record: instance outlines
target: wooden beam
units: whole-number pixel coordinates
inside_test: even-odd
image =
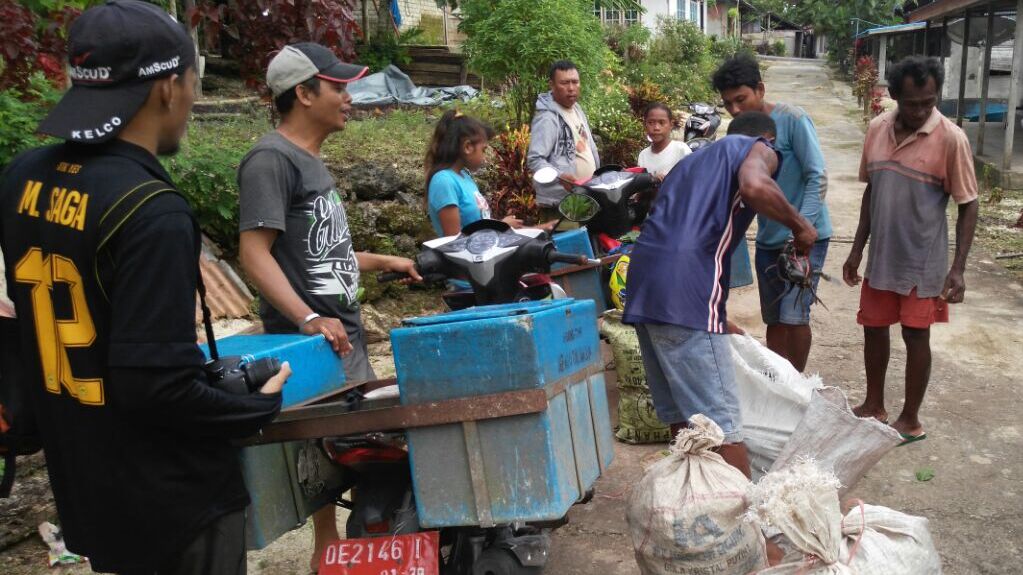
[[[1023,14],[1023,0],[1017,0],[1013,54],[1009,96],[1007,104],[1006,117],[1005,140],[1002,165],[1004,170],[1011,170],[1014,146],[1016,109],[1020,99],[1020,80],[1023,75],[1023,18],[1019,17]]]
[[[908,18],[908,22],[917,22],[952,16],[958,16],[958,12],[963,12],[970,8],[984,4],[986,0],[937,0],[931,4],[911,12]]]
[[[960,128],[963,124],[965,101],[965,96],[967,73],[971,20],[967,12],[963,20],[964,26],[962,46],[962,51],[960,63],[960,70],[959,87],[956,118],[956,123]]]
[[[982,81],[980,99],[979,119],[977,139],[977,144],[976,155],[983,155],[985,139],[987,107],[989,88],[991,58],[993,45],[992,40],[994,36],[994,2],[991,2],[988,6],[985,46],[985,50],[982,71],[983,76]]]

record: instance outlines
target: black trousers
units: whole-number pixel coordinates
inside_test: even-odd
[[[158,571],[158,575],[246,575],[245,514],[243,510],[222,516],[209,525],[175,557],[166,565]]]

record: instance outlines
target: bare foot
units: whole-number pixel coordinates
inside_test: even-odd
[[[924,433],[924,429],[919,421],[907,421],[900,418],[891,424],[892,429],[893,428],[901,434],[912,436],[918,436]]]
[[[863,404],[862,404],[852,409],[855,416],[862,418],[868,418],[872,417],[879,421],[879,422],[887,424],[889,419],[889,416],[883,407],[877,408]]]

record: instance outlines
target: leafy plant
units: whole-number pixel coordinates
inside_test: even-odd
[[[379,34],[372,36],[369,43],[361,45],[357,48],[357,61],[362,64],[368,66],[372,72],[380,71],[392,64],[397,65],[408,65],[412,60],[409,52],[408,45],[413,44],[424,35],[423,29],[414,27],[396,34],[392,33]]]
[[[641,121],[633,114],[627,89],[616,76],[606,73],[601,76],[601,84],[599,88],[586,94],[584,106],[594,135],[599,141],[602,163],[606,164],[610,163],[634,165],[639,152],[646,145],[645,136]]]
[[[356,0],[261,0],[257,1],[229,0],[225,6],[214,0],[201,0],[187,15],[191,26],[195,27],[201,24],[214,31],[224,30],[238,41],[231,48],[239,63],[242,76],[250,86],[258,86],[262,84],[267,64],[274,54],[286,45],[304,41],[312,41],[328,47],[342,60],[350,62],[355,59],[355,38],[360,32],[354,13]]]
[[[711,37],[709,45],[709,52],[713,59],[718,60],[724,60],[732,57],[740,53],[753,54],[753,49],[750,43],[740,38],[730,36],[725,38],[721,38]]]
[[[61,92],[38,71],[28,77],[25,88],[10,87],[0,91],[0,171],[18,154],[30,148],[45,143],[43,138],[35,134],[36,128],[51,107],[59,100]]]
[[[578,67],[583,85],[583,93],[594,86],[597,75],[604,66],[606,53],[593,47],[604,45],[600,23],[593,15],[593,3],[585,0],[547,0],[543,2],[532,0],[462,0],[460,4],[463,16],[461,28],[468,36],[463,48],[469,57],[469,66],[483,77],[487,84],[495,86],[505,94],[517,124],[525,123],[532,117],[537,94],[547,89],[547,73],[551,62],[562,59],[572,60]]]
[[[237,253],[238,239],[238,201],[237,171],[238,165],[260,134],[257,128],[266,128],[264,124],[200,124],[193,124],[179,154],[162,160],[183,195],[187,197],[196,214],[203,231],[232,257]]]
[[[665,63],[686,65],[698,62],[705,58],[708,53],[708,45],[707,40],[700,27],[690,21],[671,18],[659,17],[657,23],[657,33],[652,43],[650,56],[654,60]]]
[[[781,39],[777,39],[771,46],[771,54],[775,56],[785,56],[787,49],[785,41]]]
[[[644,79],[639,85],[628,88],[628,98],[629,106],[632,112],[636,117],[641,118],[643,112],[648,105],[655,102],[659,102],[664,103],[668,102],[668,98],[664,93],[659,85],[648,79]]]
[[[12,86],[26,88],[33,71],[41,71],[56,84],[63,85],[66,81],[64,63],[66,56],[66,32],[71,22],[82,12],[75,4],[87,4],[54,1],[44,2],[21,3],[10,0],[0,0],[0,22],[4,23],[3,32],[0,36],[0,90]]]
[[[652,36],[651,31],[641,24],[633,24],[628,26],[614,25],[604,27],[605,42],[612,51],[626,63],[638,63],[646,59],[648,46]]]
[[[489,200],[493,215],[497,220],[513,213],[528,224],[538,223],[539,208],[535,200],[535,193],[526,161],[530,138],[530,130],[528,125],[522,125],[517,128],[501,134],[493,141],[494,161],[487,171],[486,178],[490,194]]]

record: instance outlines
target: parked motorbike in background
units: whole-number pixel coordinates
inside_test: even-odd
[[[689,105],[690,115],[684,125],[684,140],[693,152],[708,145],[716,140],[716,134],[721,122],[721,115],[716,106],[705,103],[693,103]]]

